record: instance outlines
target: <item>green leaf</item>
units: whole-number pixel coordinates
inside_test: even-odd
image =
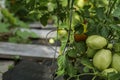
[[[62,70],[59,70],[55,73],[57,73],[57,76],[61,76],[65,74],[65,69],[60,69]]]
[[[113,12],[113,16],[115,17],[119,17],[120,19],[120,7],[117,7]]]
[[[87,67],[91,69],[94,69],[92,62],[87,58],[82,58],[81,60],[81,64],[82,64]]]
[[[104,26],[105,27],[102,27],[100,31],[101,35],[102,36],[106,38],[108,37],[109,33],[109,32],[108,28]]]
[[[69,28],[67,23],[65,22],[64,22],[60,24],[59,29],[68,29]]]
[[[103,7],[98,7],[100,8],[96,8],[96,14],[99,19],[102,20],[105,18],[105,14],[104,11],[105,13],[105,8]]]
[[[84,6],[84,16],[86,17],[90,17],[90,15],[89,8],[92,6],[88,5],[86,6]]]
[[[86,50],[86,46],[85,42],[81,41],[82,42],[77,43],[79,42],[75,42],[73,43],[75,47],[77,53],[82,54],[84,54]]]
[[[37,38],[38,37],[37,34],[31,31],[32,32],[18,30],[17,33],[16,31],[17,36],[21,37],[22,39],[26,39],[30,37],[33,38]]]
[[[113,30],[118,31],[120,32],[120,26],[112,24],[110,26]]]
[[[74,57],[77,57],[77,54],[76,49],[70,49],[68,50],[67,50],[66,54],[67,52],[68,56],[76,58]]]
[[[23,39],[27,39],[30,35],[28,31],[21,31],[19,30],[16,32],[17,36],[21,37]]]
[[[40,23],[41,21],[42,25],[46,26],[44,25],[47,25],[48,17],[49,19],[49,14],[44,14],[40,19]]]
[[[28,24],[24,22],[19,20],[18,18],[16,24],[16,25],[20,27],[27,28],[28,28]]]
[[[120,73],[115,74],[117,73],[109,73],[108,76],[108,80],[120,80]]]
[[[30,37],[33,38],[38,38],[38,35],[36,33],[32,32],[30,32]]]
[[[69,62],[68,61],[66,70],[69,76],[72,77],[77,74],[77,70],[75,68],[72,64],[72,63]]]
[[[84,31],[83,26],[83,25],[79,23],[75,25],[74,28],[77,34],[78,33],[79,34],[83,33],[83,29]]]
[[[66,38],[62,38],[61,41],[60,52],[62,53],[64,50],[66,46],[67,40]]]
[[[58,68],[56,74],[57,72],[57,76],[60,76],[65,74],[66,64],[66,56],[64,55],[60,55],[57,59]]]
[[[8,30],[9,24],[4,23],[0,23],[0,31],[1,33],[5,32],[9,32],[9,28]]]
[[[19,39],[18,37],[11,37],[7,40],[10,42],[17,43]]]

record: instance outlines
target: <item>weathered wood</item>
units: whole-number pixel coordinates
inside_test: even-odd
[[[33,29],[29,30],[32,31],[37,34],[40,38],[51,38],[56,37],[57,32],[55,31],[57,30],[38,30]]]
[[[57,32],[56,29],[52,30],[48,29],[39,29],[41,30],[37,29],[21,29],[21,31],[24,31],[33,32],[37,34],[39,38],[51,38],[56,37]]]
[[[54,58],[55,53],[56,55],[55,58],[59,57],[58,56],[58,53],[56,53],[57,52],[52,49],[53,47],[55,49],[57,47],[53,46],[48,46],[40,45],[26,44],[18,44],[14,43],[0,42],[0,57],[5,57],[6,55],[7,58],[12,57],[18,55],[22,57],[27,57],[42,58]],[[57,49],[58,52],[59,48],[59,46]]]
[[[30,24],[29,23],[29,27],[32,29],[56,29],[56,27],[52,24],[48,24],[45,26],[44,26],[39,22],[35,22]]]
[[[37,44],[38,45],[39,44],[49,46],[47,45],[54,46],[61,46],[61,41],[59,40],[54,40],[54,43],[51,43],[49,42],[50,38],[45,39],[47,38],[28,38],[31,40],[31,44]]]
[[[31,23],[30,22],[29,27],[35,29],[40,29],[44,27],[40,22],[33,22],[35,23]]]

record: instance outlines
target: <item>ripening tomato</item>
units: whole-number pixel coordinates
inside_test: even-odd
[[[87,35],[85,34],[74,34],[74,40],[77,42],[81,41],[85,41],[87,39]]]

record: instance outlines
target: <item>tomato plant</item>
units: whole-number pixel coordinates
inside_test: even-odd
[[[119,43],[120,43],[120,26],[118,25],[120,20],[120,14],[119,16],[120,10],[118,10],[120,2],[119,0],[72,0],[66,0],[68,1],[66,6],[60,6],[61,2],[59,1],[56,2],[60,5],[57,5],[57,9],[59,10],[59,14],[60,13],[64,12],[64,18],[58,14],[56,15],[58,19],[58,28],[63,28],[67,30],[68,34],[68,36],[66,36],[66,39],[61,39],[61,41],[65,40],[64,41],[61,46],[61,54],[58,58],[58,67],[57,72],[56,72],[58,76],[65,75],[63,76],[67,75],[66,79],[69,80],[73,79],[76,80],[80,80],[83,78],[81,77],[87,75],[92,75],[92,76],[91,80],[99,79],[100,80],[109,80],[120,79],[120,77],[118,75],[120,74],[118,69],[119,63],[115,64],[115,59],[118,63],[119,57],[115,58],[114,53],[119,53],[119,46],[115,45]],[[114,66],[111,66],[111,64],[114,64]],[[64,24],[65,26],[60,26]],[[63,11],[66,10],[65,12]]]

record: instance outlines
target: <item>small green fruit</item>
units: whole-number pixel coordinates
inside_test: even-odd
[[[93,58],[94,54],[95,56],[96,50],[92,49],[88,47],[87,52],[86,52],[88,57],[91,58]]]
[[[67,36],[67,31],[64,29],[60,29],[59,28],[58,33],[61,37]]]
[[[54,39],[52,38],[50,39],[49,40],[50,45],[51,44],[55,43]]]

